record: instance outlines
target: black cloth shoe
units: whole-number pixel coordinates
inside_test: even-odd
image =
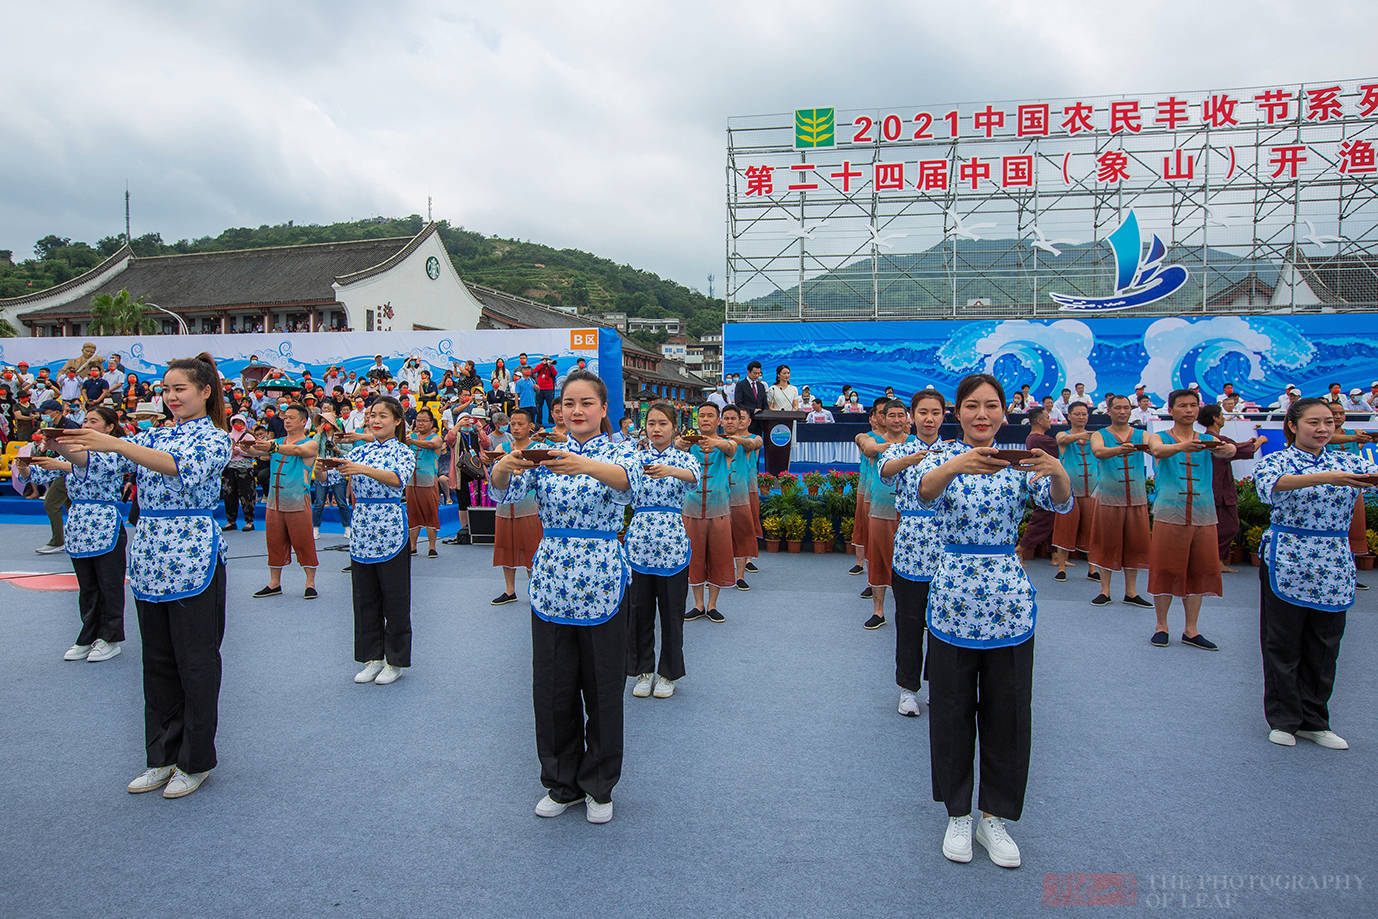
[[[504,605],[517,602],[517,598],[514,594],[502,593],[491,601],[490,600],[490,605],[496,606],[500,605]]]
[[[1067,581],[1067,575],[1065,571],[1058,571],[1054,576],[1053,580],[1058,581]]]
[[[414,547],[410,549],[410,555],[414,556],[418,554],[418,549]]]
[[[438,552],[434,547],[428,550],[427,558],[438,558]]]
[[[1099,594],[1090,602],[1096,606],[1102,606],[1110,604],[1112,602],[1110,596],[1103,594]]]
[[[1356,581],[1355,588],[1356,586],[1356,590],[1362,590],[1366,591],[1370,589],[1369,586],[1361,582]]]
[[[345,573],[352,573],[352,564],[342,567],[341,571]]]
[[[1087,579],[1098,581],[1101,579],[1098,571],[1094,570],[1090,570],[1087,575]]]
[[[459,541],[458,536],[454,536],[456,537],[451,537],[442,539],[441,542],[443,544],[452,545],[456,545],[460,544]]]
[[[254,531],[255,527],[253,523],[248,523],[241,527],[241,531]]]
[[[222,532],[225,531],[237,530],[238,528],[237,523],[228,523],[222,527]]]
[[[1151,637],[1150,642],[1154,647],[1165,648],[1169,646],[1170,640],[1168,633],[1165,631],[1156,631]]]
[[[856,564],[849,569],[848,574],[851,575],[859,575],[864,572],[864,568],[861,564]]]
[[[266,586],[251,595],[255,598],[264,598],[282,595],[282,590],[280,586],[274,587]]]
[[[716,609],[710,609],[705,614],[709,621],[716,623],[721,623],[725,622],[725,616]]]
[[[864,628],[868,630],[874,630],[878,629],[886,624],[886,620],[883,616],[873,615],[864,623]]]
[[[315,599],[318,597],[318,593],[314,587],[306,587],[304,593],[304,599]]]
[[[684,614],[684,621],[692,621],[701,618],[705,615],[703,610],[698,608],[694,608]]]
[[[1126,594],[1123,598],[1124,603],[1144,608],[1153,608],[1154,604],[1140,595],[1130,596]]]
[[[1180,639],[1182,644],[1191,646],[1202,650],[1211,651],[1219,651],[1218,646],[1200,634],[1190,637],[1183,634]]]
[[[749,584],[743,579],[738,579],[736,582],[736,589],[743,591],[747,591],[751,589]]]
[[[752,573],[756,573],[759,570],[755,564],[749,561],[745,564],[745,571]]]
[[[860,598],[865,599],[872,599],[873,595],[872,587],[869,584],[860,594]]]

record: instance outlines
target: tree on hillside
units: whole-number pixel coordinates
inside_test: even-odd
[[[121,289],[116,295],[100,294],[93,297],[91,309],[91,331],[95,334],[126,335],[135,334],[149,334],[157,330],[158,323],[146,315],[148,308],[145,302],[146,296],[132,297],[127,289]]]

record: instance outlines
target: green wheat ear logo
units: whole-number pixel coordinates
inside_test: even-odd
[[[795,149],[805,149],[827,147],[833,147],[835,142],[835,111],[832,107],[824,109],[803,109],[795,111]]]

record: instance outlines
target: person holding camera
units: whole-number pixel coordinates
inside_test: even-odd
[[[484,479],[484,472],[480,457],[490,446],[487,434],[483,427],[483,423],[470,412],[461,411],[456,417],[456,424],[445,437],[445,443],[450,449],[451,456],[447,482],[452,487],[461,527],[454,537],[444,540],[447,544],[466,545],[471,542],[468,511],[473,501],[471,485]]]

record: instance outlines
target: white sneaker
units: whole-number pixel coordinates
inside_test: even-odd
[[[1019,849],[1008,833],[1005,822],[1001,817],[985,816],[976,825],[975,840],[985,847],[992,862],[999,866],[1007,868],[1018,868],[1021,864],[1021,858]]]
[[[346,526],[344,529],[344,535],[348,540],[352,535],[352,527]]]
[[[1309,740],[1325,748],[1337,750],[1345,750],[1350,748],[1347,741],[1330,730],[1312,731],[1300,730],[1296,732],[1296,736]]]
[[[388,685],[398,680],[405,672],[404,668],[389,665],[385,665],[376,677],[374,681],[376,685]]]
[[[972,818],[970,814],[959,817],[949,817],[949,824],[944,837],[942,849],[943,855],[948,859],[955,862],[966,863],[970,862],[972,858]]]
[[[183,797],[191,794],[197,790],[209,775],[209,771],[194,773],[187,773],[176,768],[163,792],[163,797],[170,799]]]
[[[162,767],[149,768],[128,784],[127,789],[130,794],[138,794],[156,790],[168,782],[175,770],[175,766],[166,766]]]
[[[89,645],[74,644],[65,653],[63,657],[64,661],[70,661],[85,660],[88,656],[93,646]]]
[[[548,793],[536,804],[535,811],[536,815],[545,818],[553,818],[561,815],[570,807],[581,802],[577,800],[570,802],[562,803],[555,801]]]
[[[370,683],[374,682],[384,668],[384,661],[380,660],[368,661],[363,669],[354,677],[354,682],[361,684]]]
[[[313,538],[319,539],[320,535],[320,527],[313,527]]]
[[[638,676],[637,681],[633,689],[632,694],[634,697],[641,698],[649,697],[652,691],[652,683],[653,675],[649,673],[643,673]]]
[[[65,545],[60,545],[54,546],[46,544],[35,549],[35,553],[46,555],[65,551]]]
[[[100,638],[91,647],[90,654],[85,658],[89,662],[100,662],[109,660],[121,653],[121,643],[117,642],[109,643]]]
[[[1274,729],[1269,732],[1268,739],[1271,742],[1278,745],[1291,747],[1296,745],[1296,741],[1294,735],[1278,729]]]
[[[898,713],[908,717],[918,717],[921,713],[921,708],[916,693],[912,691],[901,689],[898,707]]]
[[[653,692],[654,697],[660,699],[669,698],[674,694],[675,688],[675,681],[669,680],[657,674]]]
[[[586,818],[589,823],[598,824],[604,824],[610,822],[613,816],[613,805],[611,801],[601,805],[593,800],[591,796],[586,796]]]

